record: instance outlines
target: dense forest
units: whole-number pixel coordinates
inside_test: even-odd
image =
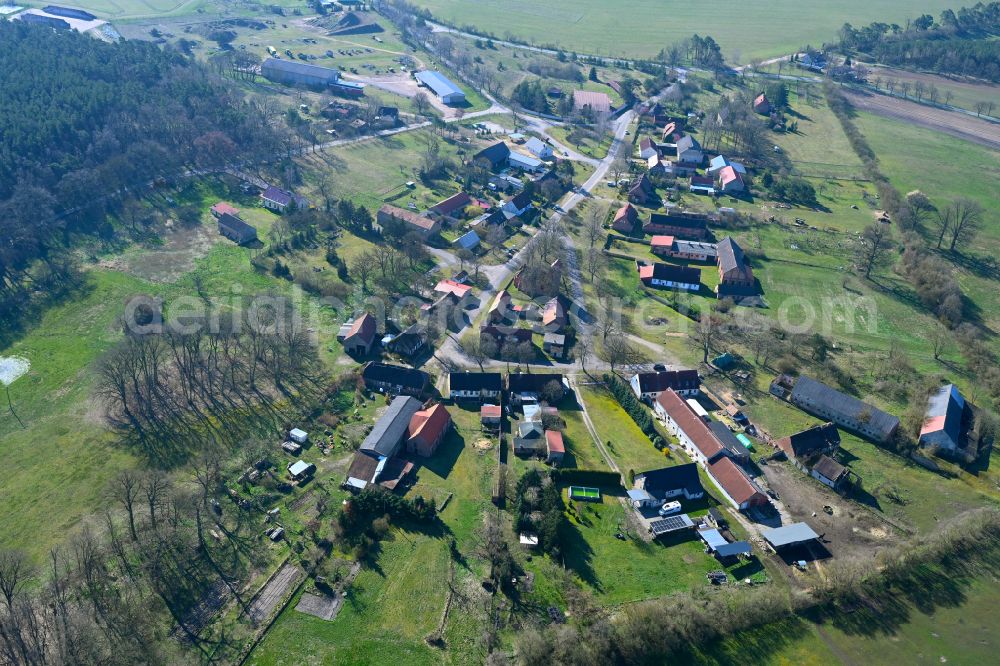
[[[960,9],[957,13],[951,10],[944,10],[937,21],[926,13],[905,26],[876,22],[857,29],[847,23],[840,29],[840,45],[843,50],[863,52],[882,64],[923,69],[942,73],[976,77],[1000,82],[1000,40],[992,39],[1000,34],[1000,1]]]
[[[139,193],[158,177],[175,175],[187,167],[218,168],[240,157],[261,156],[282,149],[282,136],[268,107],[248,100],[224,80],[174,50],[139,41],[110,44],[73,31],[57,32],[48,28],[7,21],[0,22],[0,127],[0,235],[7,241],[0,245],[0,322],[6,323],[26,306],[27,283],[54,269],[66,273],[64,249],[78,234],[99,234],[107,239],[116,233],[107,216],[120,204],[120,193]]]

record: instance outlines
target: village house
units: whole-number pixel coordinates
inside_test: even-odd
[[[505,142],[501,141],[485,148],[474,155],[473,162],[485,161],[489,163],[491,171],[498,171],[507,165],[507,161],[511,153],[510,147]]]
[[[531,137],[524,143],[524,148],[533,154],[537,158],[541,160],[548,160],[553,158],[554,154],[552,147],[543,141],[536,137]]]
[[[719,283],[716,288],[716,292],[719,298],[732,295],[741,296],[750,295],[757,292],[756,281],[748,261],[742,249],[731,237],[727,236],[717,246],[717,261],[719,272]]]
[[[764,93],[762,93],[754,99],[752,105],[754,111],[759,114],[764,115],[769,115],[772,108],[770,102]]]
[[[769,504],[768,497],[752,479],[729,457],[723,457],[708,465],[707,471],[719,489],[732,506],[741,511],[747,510],[753,507],[762,506]]]
[[[736,437],[726,424],[716,420],[709,419],[707,422],[711,431],[726,450],[726,456],[741,464],[749,462],[750,457],[750,453],[746,446]],[[694,401],[690,399],[687,401],[689,405]]]
[[[566,335],[559,333],[550,333],[543,335],[543,351],[551,356],[560,360],[565,354],[566,340]]]
[[[428,212],[451,221],[459,221],[465,219],[465,209],[473,203],[472,197],[464,192],[460,192],[451,196],[428,209]]]
[[[708,195],[711,196],[715,194],[715,181],[712,177],[693,175],[691,175],[689,188],[692,193]]]
[[[518,345],[531,343],[533,334],[530,329],[516,327],[499,324],[497,325],[483,325],[480,329],[480,341],[491,341],[495,344],[498,351],[502,350],[505,345],[509,344]]]
[[[478,299],[474,296],[472,286],[462,284],[451,279],[445,279],[438,282],[434,289],[434,293],[440,295],[451,294],[457,299],[456,306],[464,310],[478,304]]]
[[[834,490],[838,490],[849,480],[851,473],[846,467],[842,465],[832,458],[825,455],[821,455],[813,466],[809,471],[810,476],[811,476]]]
[[[559,333],[564,329],[567,323],[567,316],[560,297],[557,296],[549,300],[544,306],[542,310],[542,325],[547,332],[554,333]]]
[[[421,403],[411,396],[397,396],[389,405],[364,440],[355,454],[344,485],[354,491],[365,490],[370,484],[393,490],[412,470],[412,463],[396,458],[408,436],[411,420],[416,413],[422,409]]]
[[[546,454],[547,445],[544,427],[540,422],[532,421],[522,421],[518,423],[516,434],[514,438],[514,453],[519,456],[541,456]]]
[[[840,446],[840,436],[836,426],[832,423],[819,424],[792,435],[780,438],[775,441],[777,448],[784,452],[790,461],[805,471],[809,463],[820,455],[833,455]]]
[[[546,450],[546,461],[556,467],[562,463],[565,453],[565,447],[562,434],[559,430],[545,430]]]
[[[678,140],[675,145],[675,154],[677,162],[699,165],[704,161],[704,153],[699,143],[690,135],[685,135]]]
[[[931,447],[941,454],[948,456],[954,456],[962,452],[965,448],[963,437],[963,424],[966,401],[955,385],[949,384],[938,388],[928,399],[928,405],[919,435],[919,445],[926,447]]]
[[[499,292],[494,298],[487,312],[487,322],[491,324],[506,323],[512,323],[518,318],[512,308],[512,297],[508,291],[505,289]]]
[[[425,241],[440,232],[440,222],[429,217],[423,216],[412,211],[388,204],[384,204],[378,211],[376,217],[376,230],[382,232],[385,228],[401,224],[407,233],[411,232],[415,233]]]
[[[260,194],[262,206],[266,208],[277,212],[282,213],[292,204],[301,209],[308,208],[309,202],[303,197],[294,194],[286,190],[270,185]]]
[[[494,404],[483,404],[480,410],[480,421],[482,426],[491,430],[498,429],[501,423],[502,417],[502,406]]]
[[[257,229],[235,215],[226,212],[221,214],[217,221],[220,234],[239,245],[244,245],[257,240]]]
[[[450,414],[442,404],[438,403],[428,408],[417,411],[411,416],[408,429],[408,437],[406,441],[406,451],[426,458],[432,456],[452,426],[452,419]]]
[[[710,160],[707,173],[714,176],[718,174],[723,169],[727,167],[731,167],[738,173],[744,177],[746,174],[746,169],[743,164],[730,160],[722,155],[718,155]]]
[[[562,398],[568,389],[562,374],[528,373],[513,373],[508,376],[507,386],[512,404],[517,405],[539,402],[544,399],[555,402]]]
[[[211,207],[210,211],[211,215],[217,219],[221,218],[225,214],[239,217],[240,210],[225,202],[218,202]]]
[[[700,290],[700,273],[698,269],[657,262],[653,264],[643,264],[637,266],[640,280],[645,286],[651,287],[686,290],[695,292]]]
[[[654,414],[678,440],[687,455],[704,468],[727,500],[737,509],[744,510],[769,503],[767,497],[760,489],[733,460],[732,456],[740,454],[726,447],[707,423],[694,412],[684,399],[671,389],[662,392],[654,403]]]
[[[366,387],[370,390],[392,395],[400,395],[419,396],[425,392],[429,382],[429,377],[425,372],[410,368],[373,361],[365,364],[362,369],[361,376]]]
[[[581,112],[588,110],[595,114],[609,114],[612,109],[610,97],[606,93],[582,90],[575,90],[573,93],[574,111]]]
[[[377,323],[374,317],[368,313],[364,314],[344,324],[338,333],[337,338],[342,344],[346,353],[357,356],[365,356],[370,353],[377,334]]]
[[[727,166],[718,171],[718,186],[720,191],[729,194],[737,194],[745,191],[745,183],[742,175],[732,166]]]
[[[475,230],[470,230],[458,238],[452,243],[453,246],[461,250],[473,251],[480,245],[481,239]]]
[[[653,235],[670,235],[676,238],[702,241],[706,239],[708,235],[707,224],[712,218],[702,213],[687,211],[665,213],[651,213],[648,221],[643,227],[643,233]]]
[[[659,153],[656,143],[650,137],[644,137],[639,142],[639,155],[641,159],[647,160],[652,157],[658,155]]]
[[[682,396],[689,397],[700,395],[700,380],[697,370],[689,369],[649,372],[640,372],[632,376],[629,383],[637,398],[650,403],[656,400],[663,391],[670,389]]]
[[[698,500],[704,496],[704,490],[699,477],[697,463],[685,463],[669,467],[642,472],[634,476],[634,487],[644,491],[650,495],[654,501],[646,506],[662,504],[663,501],[679,497],[689,500]]]
[[[841,427],[869,438],[878,443],[884,443],[894,435],[899,425],[898,418],[858,399],[843,393],[807,376],[800,376],[795,382],[788,399],[793,404],[807,412],[821,418],[827,419]],[[772,383],[772,392],[779,393]]]
[[[680,395],[671,389],[665,389],[655,400],[653,404],[654,415],[665,424],[668,431],[678,439],[681,446],[691,459],[705,466],[725,455],[725,449],[711,431],[707,424],[694,412]]]
[[[452,401],[470,399],[484,401],[499,401],[503,388],[503,381],[500,373],[462,371],[449,373],[447,397]]]
[[[679,240],[672,236],[656,235],[651,238],[650,245],[651,252],[659,256],[703,262],[716,259],[717,249],[715,244],[697,241]]]
[[[633,204],[646,205],[655,202],[655,193],[654,188],[647,174],[643,172],[631,185],[628,194],[628,201]]]
[[[618,232],[627,235],[636,235],[640,230],[638,229],[639,219],[639,215],[637,209],[630,203],[626,203],[617,210],[613,219],[612,228]]]
[[[509,219],[523,215],[532,208],[532,195],[527,191],[522,191],[504,203],[501,209],[506,217]]]

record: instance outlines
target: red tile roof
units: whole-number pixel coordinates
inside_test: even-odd
[[[564,309],[558,297],[548,301],[544,307],[542,321],[545,326],[558,322],[563,322],[565,319],[565,314]]]
[[[373,340],[377,330],[376,321],[370,313],[366,313],[355,320],[348,334],[347,338],[357,335],[368,344]]]
[[[498,405],[482,405],[480,412],[481,418],[500,418],[502,415],[502,408]]]
[[[719,175],[720,181],[723,187],[733,181],[742,181],[742,177],[735,170],[732,166],[727,166],[720,170]]]
[[[729,457],[723,457],[708,466],[708,471],[725,491],[736,503],[741,505],[752,500],[757,496],[759,501],[766,501],[761,492],[739,467]]]
[[[427,217],[418,214],[412,211],[388,204],[384,204],[379,210],[379,213],[422,229],[426,231],[429,231],[435,228],[435,221]]]
[[[609,112],[611,108],[611,102],[609,97],[606,93],[580,90],[574,91],[574,105],[578,110],[588,105],[595,112]]]
[[[211,211],[217,215],[230,214],[238,217],[240,210],[225,202],[219,202],[212,206]]]
[[[427,409],[415,412],[411,418],[409,426],[409,439],[419,439],[427,443],[436,442],[451,422],[451,416],[442,404],[438,403]]]
[[[712,432],[706,423],[693,412],[684,399],[671,389],[666,389],[657,398],[657,402],[666,412],[708,460],[724,452],[724,448]]]
[[[447,294],[453,294],[461,299],[472,290],[471,286],[462,284],[450,279],[446,279],[440,281],[435,288],[435,292]]]
[[[549,453],[565,453],[565,448],[561,431],[547,430],[545,432],[547,446]]]
[[[651,238],[650,243],[650,247],[664,247],[668,248],[673,246],[674,240],[674,236],[666,235],[656,235]]]
[[[464,192],[460,192],[434,205],[431,209],[442,215],[450,215],[455,211],[469,206],[472,202],[471,196]]]

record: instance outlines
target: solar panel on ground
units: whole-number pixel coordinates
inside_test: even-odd
[[[650,523],[650,529],[655,537],[656,536],[682,529],[693,527],[694,524],[687,514],[680,514],[682,515],[668,517],[655,520]]]

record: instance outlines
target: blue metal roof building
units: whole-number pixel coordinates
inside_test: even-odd
[[[418,72],[414,75],[417,81],[430,89],[446,104],[458,104],[466,101],[465,93],[459,87],[438,71],[427,71]]]

